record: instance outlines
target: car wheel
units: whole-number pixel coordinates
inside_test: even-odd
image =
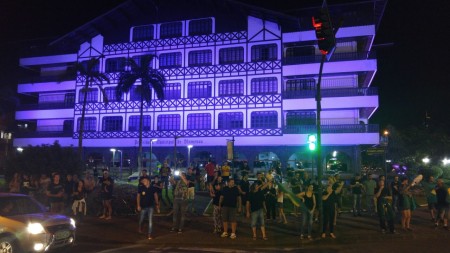
[[[19,248],[18,248],[16,240],[10,236],[6,236],[4,237],[0,237],[0,252],[3,253],[16,253],[20,252]]]

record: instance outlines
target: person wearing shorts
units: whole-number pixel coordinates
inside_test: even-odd
[[[235,240],[236,236],[237,221],[236,214],[236,207],[238,212],[242,211],[241,210],[241,199],[240,192],[238,188],[234,183],[235,183],[233,178],[229,178],[228,185],[224,187],[222,194],[220,198],[219,205],[221,207],[222,211],[223,227],[224,229],[221,237],[228,237],[228,223],[231,223],[231,233],[230,238]]]
[[[264,219],[264,199],[265,199],[263,190],[265,190],[269,184],[268,182],[262,184],[258,183],[252,184],[248,198],[246,202],[246,217],[251,219],[251,225],[253,237],[253,241],[257,239],[256,231],[257,229],[257,225],[259,225],[261,230],[263,240],[267,240]]]

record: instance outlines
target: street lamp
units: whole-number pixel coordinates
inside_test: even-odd
[[[110,151],[113,152],[112,163],[112,167],[114,167],[115,157],[115,155],[116,149],[112,148],[111,147]]]
[[[122,150],[117,150],[117,152],[120,152],[120,178],[122,178],[122,163],[123,157]]]
[[[17,147],[17,151],[21,153],[23,152],[23,148],[19,147]]]
[[[444,158],[442,161],[444,166],[445,166],[449,164],[450,164],[450,159]]]
[[[422,162],[426,164],[428,164],[430,161],[431,160],[427,157],[426,157],[422,159]]]
[[[193,146],[194,145],[190,145],[186,146],[188,147],[188,168],[190,165],[190,153],[191,149]]]
[[[153,142],[155,142],[158,140],[156,139],[151,139],[150,142],[150,167],[149,165],[150,175],[154,174],[153,173],[152,166],[152,159],[153,155],[152,150]]]

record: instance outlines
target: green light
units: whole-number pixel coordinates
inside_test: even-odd
[[[316,150],[316,139],[317,141],[316,135],[312,134],[309,134],[308,137],[308,144],[309,150],[314,151]]]

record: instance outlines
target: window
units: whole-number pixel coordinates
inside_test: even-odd
[[[81,65],[84,70],[88,72],[88,71],[95,72],[99,72],[99,69],[100,63],[98,62],[93,66],[91,70],[88,70],[88,64],[89,60],[85,60],[85,61],[80,62]]]
[[[176,114],[171,114],[169,115],[160,115],[158,116],[157,125],[157,130],[167,130],[165,131],[174,130],[180,130],[180,115]]]
[[[251,80],[251,94],[254,95],[275,94],[277,93],[278,87],[278,82],[276,77],[269,77],[265,78],[255,78]]]
[[[154,29],[153,25],[147,25],[145,26],[134,27],[133,29],[132,40],[134,42],[151,40],[154,39]]]
[[[130,116],[129,119],[129,124],[128,131],[139,131],[139,126],[140,116]],[[150,131],[151,119],[152,118],[148,115],[143,115],[143,131]]]
[[[309,90],[315,90],[316,81],[312,78],[308,78],[310,79],[296,79],[288,80],[286,83],[286,91],[290,91]]]
[[[98,90],[94,88],[89,88],[91,89],[88,89],[86,98],[86,102],[90,103],[91,102],[97,102],[98,100]],[[84,93],[82,88],[79,93],[79,103],[82,103],[84,99],[85,91]]]
[[[159,59],[159,67],[162,68],[170,68],[181,67],[182,65],[182,56],[181,52],[174,52],[172,53],[168,53],[160,54]]]
[[[294,57],[307,56],[311,56],[315,55],[315,47],[313,46],[299,46],[295,47],[288,47],[286,50],[286,57]]]
[[[74,121],[75,120],[64,120],[63,123],[63,132],[71,132],[73,131]]]
[[[290,126],[297,125],[315,125],[316,123],[316,115],[315,111],[289,111],[286,116],[286,125]]]
[[[107,132],[122,131],[123,119],[121,116],[106,116],[108,117],[103,117],[102,126],[102,131]]]
[[[65,93],[64,100],[65,105],[73,105],[75,102],[75,93],[67,93],[66,95]]]
[[[138,89],[137,85],[134,85],[130,90],[130,101],[139,101],[141,100],[141,96],[139,92],[136,90]]]
[[[187,129],[190,130],[200,130],[211,129],[211,114],[207,113],[192,113],[187,116]]]
[[[231,80],[223,80],[219,81],[219,95],[220,97],[233,96],[239,96],[244,95],[244,81],[241,79],[235,79]]]
[[[139,55],[137,56],[133,56],[132,58],[135,62],[137,65],[142,67],[141,64],[141,58],[145,56],[148,56],[146,55]],[[151,63],[150,62],[150,67],[152,67]],[[154,61],[153,59],[152,62]]]
[[[175,99],[180,99],[181,97],[181,84],[179,83],[168,83],[164,88],[164,97],[166,100]]]
[[[105,87],[105,92],[108,99],[108,102],[119,102],[123,100],[123,93],[120,99],[118,100],[116,96],[116,87],[107,87],[106,89]]]
[[[193,36],[198,35],[212,34],[212,19],[210,18],[208,18],[206,19],[191,20],[189,23],[189,35]]]
[[[243,128],[243,113],[239,112],[231,112],[227,113],[219,113],[218,118],[218,129],[236,129]]]
[[[259,61],[273,61],[278,59],[277,56],[277,44],[269,44],[265,45],[260,45],[252,46],[251,51],[252,62]]]
[[[92,132],[96,131],[97,125],[97,119],[94,117],[85,117],[84,122],[84,130],[82,131],[88,132]],[[77,131],[81,130],[80,129],[81,122],[81,118],[78,118],[77,123]]]
[[[190,82],[188,85],[188,98],[206,98],[211,97],[212,92],[211,91],[211,82],[209,81],[203,81],[199,82]]]
[[[253,128],[257,128],[270,129],[277,128],[278,124],[278,115],[276,111],[262,111],[260,112],[252,112],[251,115],[251,127]]]
[[[125,58],[123,57],[119,57],[121,58],[112,58],[106,59],[105,66],[105,71],[106,73],[119,72],[123,71],[125,68]]]
[[[173,22],[169,23],[165,23],[160,25],[160,38],[162,39],[166,38],[181,37],[182,35],[182,23],[180,22]]]
[[[244,61],[244,51],[243,47],[232,47],[230,48],[223,48],[219,50],[219,64],[230,64],[243,63]]]
[[[188,65],[191,66],[203,66],[212,65],[212,51],[210,50],[202,50],[198,51],[193,51],[189,52],[189,60]]]

